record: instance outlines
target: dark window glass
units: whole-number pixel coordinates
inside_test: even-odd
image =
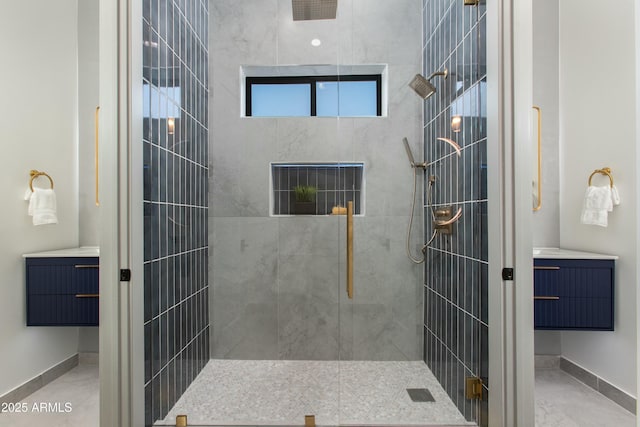
[[[246,116],[267,117],[297,117],[312,116],[335,117],[370,117],[381,116],[381,75],[353,75],[349,76],[258,77],[247,77],[246,82]]]

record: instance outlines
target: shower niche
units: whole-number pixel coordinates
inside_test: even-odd
[[[322,216],[328,215],[345,214],[347,202],[352,201],[355,215],[364,215],[364,163],[351,162],[345,163],[338,162],[330,163],[271,163],[270,194],[271,216],[309,215]]]

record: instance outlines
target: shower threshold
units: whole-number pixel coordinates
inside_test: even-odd
[[[176,415],[187,414],[189,426],[215,427],[260,426],[304,426],[305,415],[315,415],[316,426],[381,426],[442,427],[475,425],[464,418],[423,361],[308,361],[272,360],[230,360],[212,359],[205,367],[163,420],[156,421],[155,426],[175,426]],[[428,389],[434,401],[418,402],[412,400],[406,389]]]

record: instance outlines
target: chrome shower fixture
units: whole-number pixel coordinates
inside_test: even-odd
[[[413,168],[419,168],[426,169],[426,162],[419,163],[415,163],[414,157],[410,148],[408,140],[405,136],[403,139],[404,146],[410,162],[410,166]]]
[[[293,21],[308,20],[313,20],[336,19],[337,9],[337,0],[292,0]]]
[[[426,100],[427,99],[436,92],[436,87],[430,82],[434,77],[438,76],[442,76],[446,79],[448,76],[448,69],[445,68],[443,71],[436,72],[427,78],[426,78],[420,74],[416,74],[415,76],[409,84],[410,87],[421,97]]]

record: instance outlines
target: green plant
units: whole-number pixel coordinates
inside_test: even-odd
[[[312,186],[304,185],[294,186],[293,190],[295,195],[295,200],[298,202],[311,202],[315,200],[316,193],[317,191],[316,187]]]

